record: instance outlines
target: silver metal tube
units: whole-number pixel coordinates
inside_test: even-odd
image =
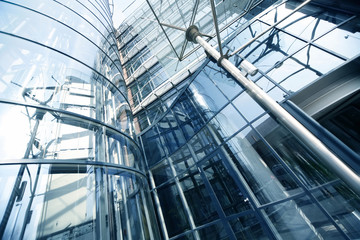
[[[276,102],[263,91],[254,83],[250,80],[243,76],[239,69],[233,65],[228,59],[222,59],[219,64],[226,69],[244,88],[246,88],[251,97],[267,109],[296,136],[312,151],[320,158],[323,164],[336,173],[338,177],[346,183],[354,192],[360,196],[360,177],[351,169],[328,149],[325,145],[306,128]],[[211,56],[217,60],[221,59],[220,53],[207,42],[198,35],[196,35],[195,38],[196,42],[200,44]]]

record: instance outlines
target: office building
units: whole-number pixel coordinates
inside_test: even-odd
[[[0,1],[0,79],[1,186],[0,238],[8,239],[360,239],[360,193],[358,184],[360,171],[359,103],[360,75],[360,4],[349,1],[297,0],[230,1],[147,0],[115,30],[112,25],[112,3],[105,0],[50,1],[50,0],[25,1]]]

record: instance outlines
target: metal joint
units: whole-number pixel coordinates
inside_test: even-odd
[[[191,42],[197,43],[196,38],[197,36],[201,36],[201,33],[200,35],[199,30],[197,26],[193,25],[191,25],[186,31],[186,39]]]

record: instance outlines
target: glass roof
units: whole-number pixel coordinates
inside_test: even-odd
[[[218,32],[221,33],[230,25],[241,18],[246,12],[261,1],[247,0],[239,1],[241,0],[165,0],[146,0],[150,8],[171,46],[176,55],[180,60],[184,59],[196,50],[197,45],[185,39],[185,32],[188,27],[195,24],[199,29],[200,33],[208,40],[217,36],[217,28],[214,22],[218,25]],[[214,7],[217,21],[213,20],[212,4]]]

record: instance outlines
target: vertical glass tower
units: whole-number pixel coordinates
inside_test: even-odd
[[[0,176],[0,239],[159,239],[158,229],[148,189],[142,154],[132,127],[132,115],[127,97],[108,1],[60,1],[41,0],[37,1],[0,1]]]

